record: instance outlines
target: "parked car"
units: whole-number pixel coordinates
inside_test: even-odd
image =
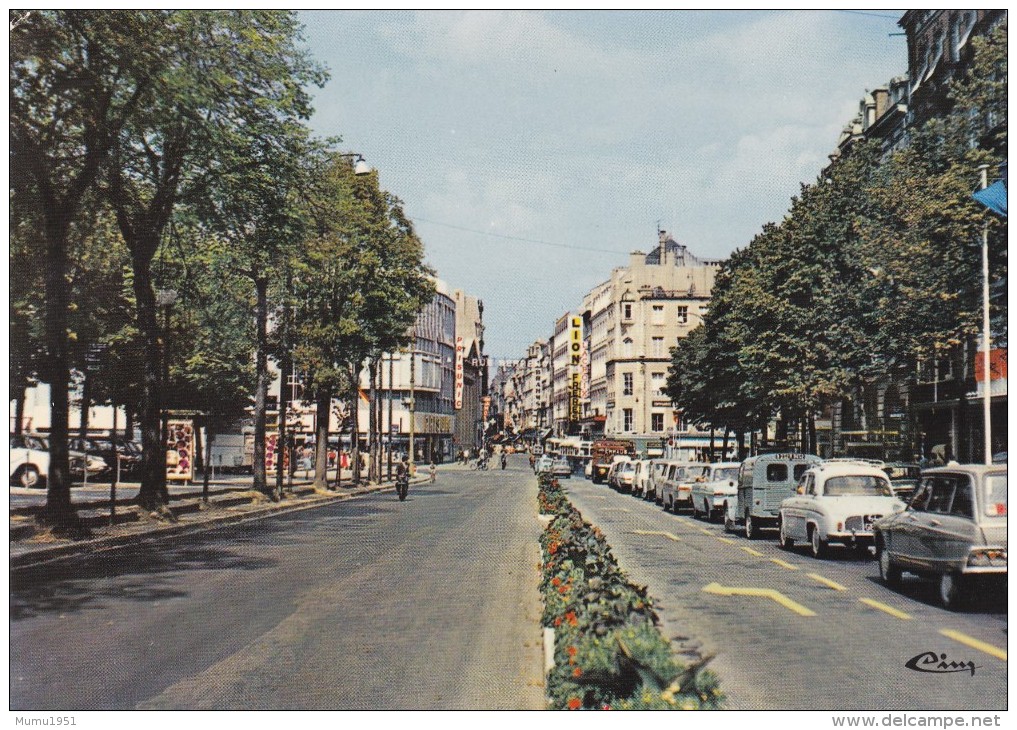
[[[544,473],[551,473],[553,462],[553,458],[549,455],[543,453],[536,461],[534,467],[534,473],[538,475]]]
[[[790,549],[796,543],[810,545],[813,558],[826,557],[830,543],[835,543],[865,551],[866,557],[873,540],[873,523],[884,516],[901,512],[906,505],[894,495],[889,478],[884,470],[864,464],[827,462],[808,469],[800,480],[795,494],[781,502],[778,519],[779,540],[783,548]]]
[[[553,476],[561,476],[566,478],[570,478],[572,474],[572,466],[566,457],[561,456],[553,459],[550,470]]]
[[[759,538],[761,528],[776,526],[779,510],[783,500],[795,494],[796,487],[806,470],[822,461],[817,455],[786,452],[763,454],[748,458],[742,464],[739,471],[737,502],[739,511],[733,522],[744,526],[744,534],[748,539]],[[846,460],[850,463],[858,463],[852,460]]]
[[[659,492],[670,461],[660,458],[651,460],[650,467],[647,478],[645,482],[643,497],[648,500],[659,501]]]
[[[640,459],[633,462],[634,467],[634,471],[632,479],[631,494],[638,497],[643,497],[647,488],[653,463],[647,459]]]
[[[139,475],[141,466],[141,456],[140,447],[136,447],[134,442],[117,440],[115,457],[112,442],[108,437],[89,437],[85,438],[76,437],[69,439],[69,445],[72,450],[85,453],[90,456],[101,458],[109,467],[109,471],[102,475],[111,479],[119,456],[119,473],[118,480],[132,480]]]
[[[585,464],[584,471],[584,475],[587,480],[592,479],[592,466],[593,468],[592,460],[588,459]]]
[[[631,461],[622,461],[617,464],[616,468],[612,468],[613,474],[613,478],[612,485],[617,491],[627,493],[631,491],[635,469],[635,462]]]
[[[698,518],[702,517],[710,521],[714,520],[725,513],[729,501],[737,496],[737,483],[740,462],[721,462],[714,464],[707,465],[704,473],[692,482],[690,496],[694,517]]]
[[[31,488],[45,487],[50,462],[49,445],[46,437],[33,434],[25,434],[18,436],[11,434],[10,439],[10,484]],[[88,455],[72,449],[68,452],[71,480],[83,480],[87,469],[88,478],[95,478],[108,470],[108,466],[102,458]]]
[[[887,585],[894,586],[900,583],[903,570],[938,581],[940,601],[950,610],[962,608],[976,582],[989,581],[999,583],[1004,594],[1007,575],[1007,471],[1004,465],[955,465],[923,471],[919,485],[906,510],[883,518],[874,524],[875,542],[880,575]]]
[[[613,488],[617,488],[616,483],[616,478],[617,470],[621,464],[631,461],[631,457],[619,454],[613,456],[608,468],[604,481]],[[596,482],[597,465],[595,461],[594,466],[594,482]]]
[[[12,485],[19,485],[27,488],[44,487],[49,465],[49,452],[45,444],[39,439],[30,435],[16,436],[12,434],[10,438],[10,480]]]
[[[692,508],[691,492],[693,483],[697,479],[705,475],[709,464],[675,462],[667,473],[662,490],[662,502],[664,509],[676,512],[682,508]]]
[[[905,502],[909,501],[920,479],[921,467],[917,464],[895,463],[888,463],[883,468],[890,480],[891,487],[898,498]]]

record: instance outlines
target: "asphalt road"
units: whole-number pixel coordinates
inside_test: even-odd
[[[513,458],[508,471],[472,472],[462,467],[443,468],[435,485],[413,485],[406,503],[385,492],[297,512],[15,573],[11,581],[10,658],[10,708],[16,710],[165,709],[537,709],[544,706],[538,575],[539,552],[535,481],[522,456]]]
[[[1006,661],[962,641],[973,639],[1005,652],[1007,643],[1006,596],[986,597],[968,612],[954,613],[938,608],[934,586],[907,576],[899,592],[887,588],[879,581],[877,564],[847,552],[819,561],[801,551],[785,551],[778,546],[775,531],[756,541],[725,533],[722,526],[664,512],[661,507],[580,478],[562,481],[577,509],[604,532],[622,567],[636,583],[647,585],[664,622],[664,634],[716,656],[711,665],[720,676],[732,709],[835,710],[1006,710]],[[975,663],[976,671],[944,674],[920,673],[904,667],[911,658],[928,651],[947,655],[950,661]],[[731,589],[772,589],[780,596],[750,595]]]

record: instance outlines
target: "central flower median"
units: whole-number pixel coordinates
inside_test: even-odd
[[[541,513],[554,516],[539,540],[542,548],[541,592],[544,600],[543,625],[555,629],[554,665],[546,678],[549,702],[554,709],[720,709],[723,698],[716,675],[704,668],[706,660],[687,666],[676,658],[670,643],[660,634],[658,617],[644,587],[632,585],[621,571],[601,531],[587,523],[569,501],[557,480],[548,475],[540,475],[538,501]]]

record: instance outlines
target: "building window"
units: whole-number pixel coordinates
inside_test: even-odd
[[[664,337],[652,337],[652,353],[654,357],[664,357]]]
[[[653,372],[651,375],[651,383],[654,394],[664,394],[664,389],[666,385],[665,376],[664,372]]]
[[[677,320],[679,324],[687,324],[688,320],[688,306],[677,306]]]
[[[623,395],[629,396],[633,395],[634,388],[633,387],[633,373],[623,373]]]
[[[628,432],[632,431],[633,427],[633,409],[629,408],[625,408],[623,411],[623,431]]]
[[[632,358],[633,348],[633,342],[631,338],[627,338],[623,340],[622,347],[622,351],[623,357],[628,358]]]
[[[631,302],[623,302],[622,305],[623,320],[632,320],[632,308],[633,306]]]
[[[664,414],[660,413],[651,413],[651,431],[656,432],[662,432],[664,429]]]
[[[652,316],[651,323],[657,325],[664,324],[664,305],[652,305]]]

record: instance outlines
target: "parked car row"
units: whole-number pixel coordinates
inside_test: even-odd
[[[45,488],[50,460],[50,449],[48,436],[37,434],[25,434],[18,436],[10,434],[10,484],[29,488]],[[68,441],[71,478],[75,481],[92,480],[109,480],[117,463],[112,443],[108,438],[75,438]],[[136,477],[141,465],[141,446],[132,441],[117,441],[116,452],[119,456],[119,479],[129,480]]]
[[[945,607],[955,609],[977,588],[988,581],[1005,582],[1007,575],[1007,465],[956,465],[922,470],[917,465],[889,464],[869,459],[827,459],[805,454],[782,453],[754,456],[742,462],[707,464],[614,455],[605,481],[616,490],[659,503],[667,511],[690,510],[695,518],[724,522],[725,530],[756,540],[764,530],[774,530],[781,547],[790,550],[802,545],[817,559],[826,557],[834,549],[849,549],[869,558],[874,547],[881,578],[890,586],[898,584],[904,571],[938,581],[940,598]]]

